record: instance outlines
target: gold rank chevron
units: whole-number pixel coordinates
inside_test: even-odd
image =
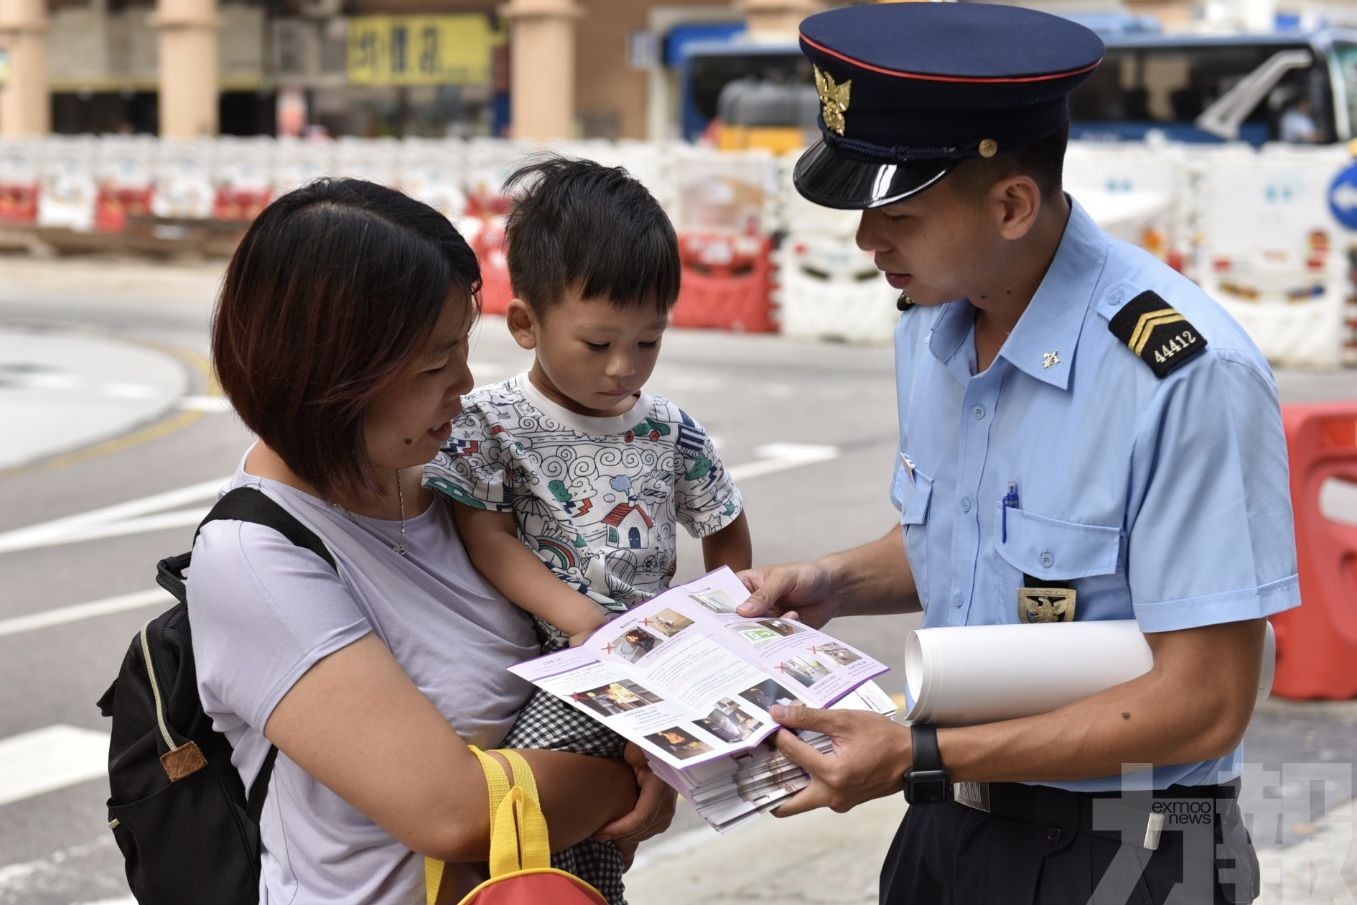
[[[1137,355],[1141,354],[1155,328],[1172,323],[1184,321],[1184,317],[1172,308],[1164,308],[1144,313],[1139,319],[1128,344]]]

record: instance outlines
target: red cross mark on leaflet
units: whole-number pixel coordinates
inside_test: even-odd
[[[820,652],[818,645],[812,645],[809,650],[812,654]]]
[[[653,626],[653,621],[648,616],[640,621],[640,625],[647,628]]]
[[[779,672],[786,673],[786,668],[785,663],[779,662],[776,667]]]
[[[613,652],[614,644],[610,642],[604,646],[604,651],[610,654]]]

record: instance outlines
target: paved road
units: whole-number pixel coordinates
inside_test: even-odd
[[[152,591],[152,566],[159,557],[183,548],[219,482],[234,469],[249,437],[216,395],[204,365],[207,325],[218,274],[213,267],[172,267],[113,261],[44,262],[0,260],[0,536],[0,905],[80,905],[128,901],[117,855],[104,825],[102,772],[107,728],[92,705],[110,680],[132,634],[165,600]],[[805,557],[879,536],[895,516],[884,496],[897,436],[889,349],[790,343],[774,338],[674,332],[652,385],[696,412],[715,436],[747,495],[757,559],[765,562]],[[712,845],[715,838],[685,811],[665,843],[653,846],[637,876],[638,902],[677,902],[680,888],[692,891],[684,901],[714,901],[709,858],[761,855],[790,868],[806,859],[789,843],[820,823],[786,824],[775,855],[768,855],[758,828]],[[1251,760],[1270,765],[1335,762],[1349,763],[1357,710],[1353,705],[1310,706],[1273,702],[1263,707],[1248,737]],[[863,848],[850,864],[806,863],[814,880],[791,884],[817,901],[861,901],[875,855]],[[498,379],[525,368],[528,359],[509,341],[499,320],[487,319],[479,332],[472,361],[479,381]],[[900,640],[913,619],[897,618],[836,623],[835,632],[898,669]],[[1356,380],[1349,374],[1280,374],[1287,400],[1352,397]],[[1260,845],[1288,849],[1307,838],[1335,838],[1306,798],[1304,812],[1286,812]],[[882,837],[894,815],[888,803],[830,824],[836,847]],[[1325,498],[1336,514],[1357,522],[1357,501],[1337,488]],[[680,579],[699,572],[698,547],[682,547]],[[842,899],[827,896],[855,876]]]

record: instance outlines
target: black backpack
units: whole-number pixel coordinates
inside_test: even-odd
[[[132,641],[116,679],[98,702],[102,714],[112,718],[109,760],[110,797],[108,801],[109,826],[124,857],[129,886],[140,905],[257,905],[260,868],[259,818],[278,749],[272,746],[248,795],[231,760],[232,748],[226,737],[214,731],[198,695],[185,584],[191,552],[159,561],[156,581],[179,602],[149,622]],[[334,569],[335,561],[321,539],[258,489],[242,486],[223,495],[199,525],[223,519],[257,523],[276,530],[295,545],[313,551]]]

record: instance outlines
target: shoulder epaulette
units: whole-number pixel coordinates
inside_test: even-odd
[[[1208,342],[1185,317],[1152,291],[1146,291],[1139,294],[1117,312],[1108,323],[1110,331],[1151,367],[1158,377],[1162,378],[1205,351]]]

